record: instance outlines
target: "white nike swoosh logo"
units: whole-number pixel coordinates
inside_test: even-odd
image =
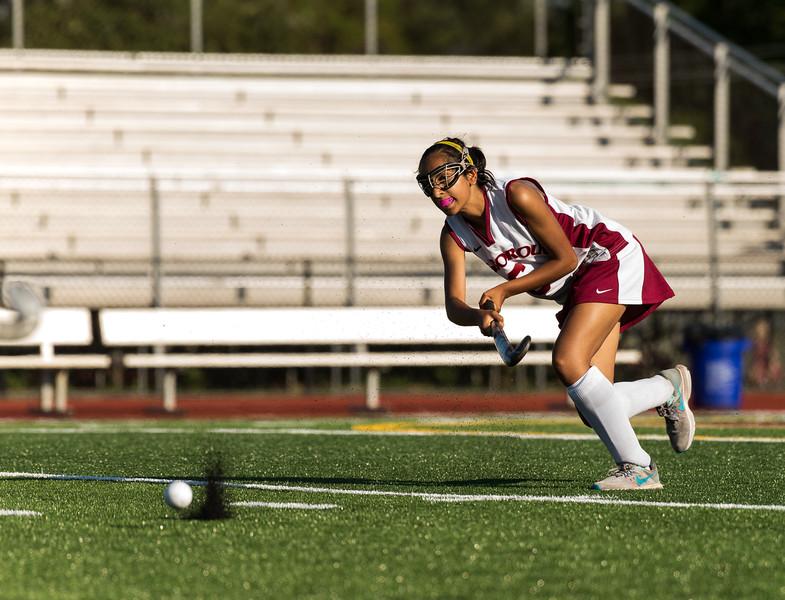
[[[614,288],[609,288],[604,290],[596,289],[596,293],[599,294],[603,294],[607,292],[612,290]]]

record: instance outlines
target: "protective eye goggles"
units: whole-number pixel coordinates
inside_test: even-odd
[[[424,194],[429,197],[432,195],[434,188],[439,188],[445,190],[453,186],[457,181],[461,174],[465,172],[470,165],[465,160],[458,163],[454,162],[444,164],[426,174],[417,176],[416,178],[419,185]]]

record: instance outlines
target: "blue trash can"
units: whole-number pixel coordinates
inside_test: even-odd
[[[749,340],[741,338],[712,339],[708,337],[700,341],[693,340],[689,348],[692,359],[693,393],[696,406],[718,409],[740,409],[743,384],[743,354],[750,346]]]

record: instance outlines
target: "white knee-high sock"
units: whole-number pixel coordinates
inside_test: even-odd
[[[618,382],[613,384],[614,389],[624,399],[628,417],[631,417],[661,405],[668,401],[673,393],[673,386],[666,378],[658,375],[652,377],[631,382]]]
[[[592,366],[579,380],[567,388],[567,392],[583,415],[606,446],[616,463],[631,463],[643,466],[650,466],[651,458],[641,447],[627,415],[626,401],[614,390],[614,387],[597,367]]]

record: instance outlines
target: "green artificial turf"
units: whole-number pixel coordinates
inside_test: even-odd
[[[627,598],[765,598],[785,596],[785,511],[721,509],[691,505],[710,502],[785,506],[785,444],[698,440],[687,454],[675,456],[666,440],[645,440],[644,445],[658,461],[665,490],[603,495],[588,488],[611,464],[599,440],[528,439],[514,435],[521,432],[590,433],[576,419],[534,418],[336,420],[211,423],[174,421],[100,424],[67,423],[0,423],[0,472],[201,480],[212,459],[222,456],[226,479],[235,484],[263,484],[276,489],[227,488],[228,500],[337,505],[325,510],[234,506],[232,519],[205,521],[185,518],[162,502],[164,484],[0,478],[0,510],[39,510],[41,517],[0,516],[0,596],[4,598],[524,598],[622,597]],[[706,418],[703,435],[783,438],[785,430],[748,421]],[[594,497],[685,504],[690,506],[605,505],[523,501],[520,496]],[[654,419],[635,422],[641,433],[662,434]],[[462,502],[435,502],[422,494],[461,495]],[[497,500],[463,498],[478,495],[507,496]],[[195,486],[197,504],[204,494]]]

